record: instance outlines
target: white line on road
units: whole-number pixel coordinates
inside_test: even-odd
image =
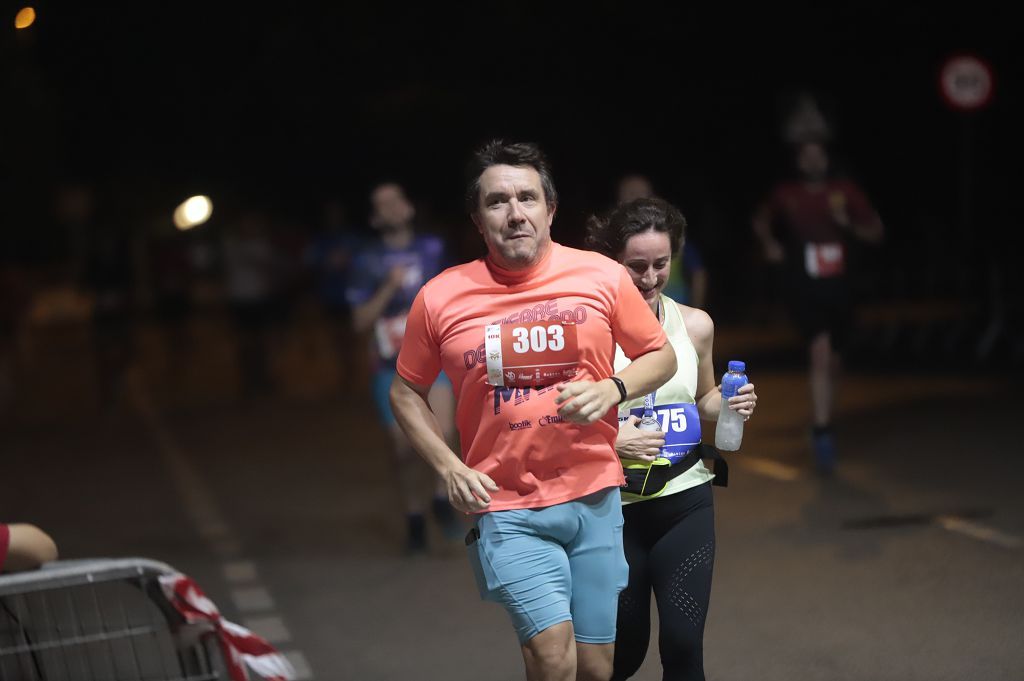
[[[231,533],[227,525],[222,521],[218,520],[216,521],[209,521],[204,523],[199,526],[199,531],[202,537],[208,541],[215,541],[221,539],[230,537]]]
[[[1021,538],[1000,531],[973,521],[955,516],[940,516],[936,518],[936,524],[949,531],[959,533],[984,542],[995,544],[1008,549],[1019,549],[1024,543]]]
[[[310,681],[313,677],[312,672],[309,664],[305,657],[301,651],[283,651],[282,654],[291,664],[295,671],[296,675],[293,681]]]
[[[247,627],[271,643],[291,641],[291,635],[281,618],[270,611],[274,609],[274,600],[267,589],[258,585],[255,563],[237,559],[242,551],[240,542],[234,535],[220,512],[216,498],[199,473],[190,463],[185,453],[178,445],[143,385],[134,380],[131,391],[134,405],[142,419],[152,431],[162,457],[184,503],[184,509],[207,544],[221,559],[228,561],[223,567],[227,582],[252,584],[253,586],[231,590],[231,597],[240,612],[264,611],[263,617],[245,619]],[[310,665],[301,650],[281,651],[296,672],[293,681],[309,681],[314,678]]]
[[[240,555],[242,550],[240,542],[236,539],[228,537],[220,539],[210,545],[213,552],[223,559],[235,559]]]
[[[231,590],[231,597],[239,611],[244,612],[264,611],[273,610],[275,606],[274,601],[268,590],[263,587],[248,587],[250,588],[234,589]]]
[[[280,617],[276,616],[265,616],[261,617],[255,617],[243,618],[243,625],[272,644],[278,644],[291,641],[291,634]]]
[[[254,563],[250,561],[235,561],[223,565],[223,570],[226,580],[230,582],[253,582],[257,580],[256,567]]]
[[[801,471],[797,468],[792,466],[768,459],[756,458],[736,458],[738,467],[756,474],[780,481],[791,482],[801,478]]]

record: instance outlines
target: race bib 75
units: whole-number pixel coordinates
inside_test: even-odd
[[[695,403],[677,403],[655,406],[653,411],[665,436],[665,443],[660,455],[674,464],[683,459],[686,455],[701,443],[701,422]],[[620,411],[619,416],[620,426],[631,414],[642,418],[645,407],[635,407],[626,412]]]

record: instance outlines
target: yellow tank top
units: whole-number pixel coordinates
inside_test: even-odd
[[[695,403],[698,369],[698,355],[688,335],[680,308],[676,302],[662,294],[660,300],[664,316],[663,327],[676,354],[677,364],[677,373],[655,393],[655,406],[672,404]],[[694,487],[712,480],[715,476],[702,461],[669,482],[664,492],[656,497],[641,497],[627,493],[622,494],[623,504],[658,498]],[[619,407],[620,417],[627,416],[630,409],[643,406],[644,397],[624,402]],[[617,346],[614,364],[616,372],[620,371],[631,362]]]

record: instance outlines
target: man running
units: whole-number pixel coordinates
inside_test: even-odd
[[[558,200],[548,163],[536,145],[494,142],[478,150],[471,165],[466,206],[487,247],[487,257],[447,270],[424,286],[412,306],[390,396],[396,417],[415,448],[445,480],[453,506],[478,515],[466,541],[482,598],[501,603],[510,615],[522,649],[528,680],[608,679],[611,675],[617,596],[626,583],[619,487],[625,481],[614,447],[617,430],[616,404],[654,390],[676,372],[675,352],[622,266],[599,254],[568,248],[552,241],[550,231]],[[431,384],[442,369],[450,378],[458,397],[456,419],[461,439],[462,459],[447,446],[426,398]],[[615,343],[633,360],[621,373],[612,374]]]

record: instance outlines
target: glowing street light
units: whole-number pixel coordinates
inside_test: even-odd
[[[33,7],[29,6],[21,9],[17,14],[15,18],[15,25],[16,29],[24,29],[30,27],[35,21],[36,17],[36,13]]]
[[[212,212],[212,203],[207,196],[198,195],[189,198],[177,207],[174,212],[173,219],[175,225],[179,230],[184,231],[191,229],[204,223],[208,220]]]

